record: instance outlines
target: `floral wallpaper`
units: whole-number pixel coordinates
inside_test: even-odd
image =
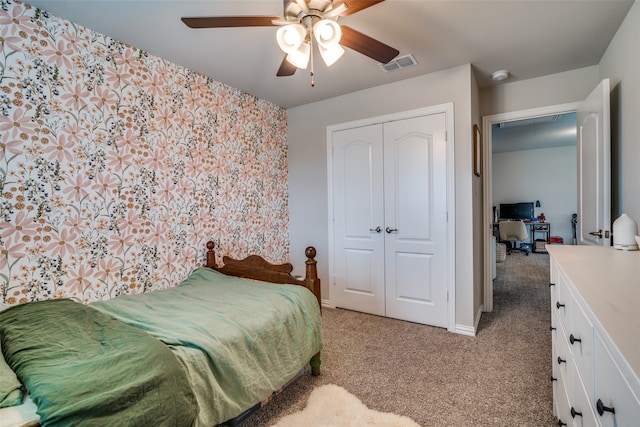
[[[287,184],[286,110],[105,36],[14,0],[0,0],[0,300],[9,304],[54,298],[72,298],[84,303],[175,286],[203,261],[206,240],[214,239],[218,253],[240,258],[256,252],[272,262],[287,262],[289,254]]]

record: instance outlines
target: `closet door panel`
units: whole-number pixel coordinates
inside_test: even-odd
[[[333,132],[333,193],[334,215],[334,293],[336,306],[378,315],[385,315],[384,268],[384,223],[382,158],[382,125],[374,125]]]
[[[447,304],[446,237],[446,161],[445,113],[384,123],[384,158],[385,242],[386,314],[390,317],[438,326],[446,327],[448,310]]]

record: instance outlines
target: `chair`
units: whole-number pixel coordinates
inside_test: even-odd
[[[528,237],[528,232],[526,224],[521,221],[499,221],[499,232],[501,241],[509,241],[511,246],[507,248],[507,254],[510,254],[515,251],[519,251],[524,252],[528,257],[529,252],[523,248],[515,247],[516,242],[524,242]]]

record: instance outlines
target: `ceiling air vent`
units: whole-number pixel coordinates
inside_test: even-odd
[[[388,72],[394,71],[418,64],[412,54],[409,54],[404,56],[397,58],[385,64],[379,64],[383,71]]]

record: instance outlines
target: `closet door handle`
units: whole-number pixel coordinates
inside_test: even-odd
[[[375,229],[371,229],[370,227],[370,232],[373,232],[380,233],[382,230],[381,226],[377,226]]]
[[[399,230],[395,228],[386,227],[385,230],[386,232],[390,234],[391,233],[396,232]]]

